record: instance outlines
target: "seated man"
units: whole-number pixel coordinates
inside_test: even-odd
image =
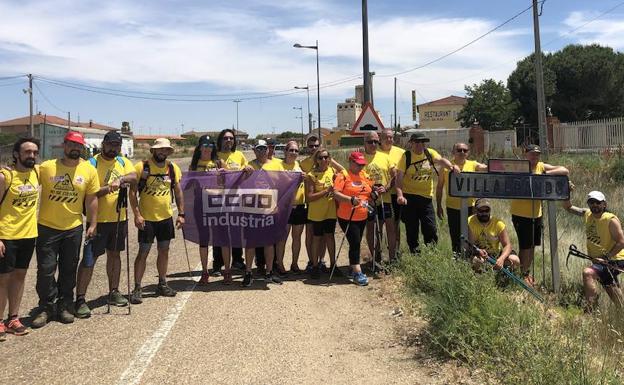
[[[469,237],[469,241],[474,244],[479,248],[479,254],[472,259],[473,267],[476,271],[480,271],[482,265],[487,257],[491,256],[496,259],[495,270],[499,270],[504,267],[514,266],[520,266],[520,259],[512,249],[508,234],[504,222],[497,218],[491,216],[491,205],[489,200],[483,198],[476,201],[475,206],[476,214],[469,217],[468,221]]]

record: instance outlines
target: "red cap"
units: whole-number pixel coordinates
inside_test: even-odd
[[[366,161],[364,156],[361,152],[355,151],[353,153],[352,151],[349,157],[349,160],[351,160],[360,165],[366,165]]]
[[[74,131],[68,131],[64,138],[64,141],[69,141],[81,144],[81,145],[85,145],[86,143],[84,137],[81,133]]]

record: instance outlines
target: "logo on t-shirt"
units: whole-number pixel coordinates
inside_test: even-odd
[[[75,191],[70,175],[66,173],[67,174],[56,176],[52,180],[57,182],[55,184],[52,188],[49,195],[48,194],[48,199],[55,202],[66,203],[73,203],[77,202],[79,193]],[[85,180],[80,176],[80,185]]]
[[[146,187],[144,191],[145,194],[153,196],[167,196],[170,194],[170,190],[171,180],[169,176],[154,176],[152,180]]]
[[[66,174],[62,176],[58,176],[54,178],[57,181],[53,188],[53,190],[69,191],[74,191],[74,186],[73,186],[71,177],[66,172]]]

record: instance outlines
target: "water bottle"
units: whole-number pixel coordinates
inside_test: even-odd
[[[367,209],[369,215],[374,215],[375,212],[375,208],[370,205],[369,205],[368,201],[367,201],[363,200],[365,201],[361,201],[361,206]]]

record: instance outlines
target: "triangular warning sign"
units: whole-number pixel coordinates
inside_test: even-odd
[[[54,187],[55,190],[70,191],[74,191],[74,188],[71,179],[71,177],[66,173],[63,177],[63,179],[57,182]]]
[[[379,132],[384,129],[383,123],[375,111],[372,105],[368,101],[364,106],[364,107],[352,129],[351,132],[352,135],[363,135],[369,132]]]

